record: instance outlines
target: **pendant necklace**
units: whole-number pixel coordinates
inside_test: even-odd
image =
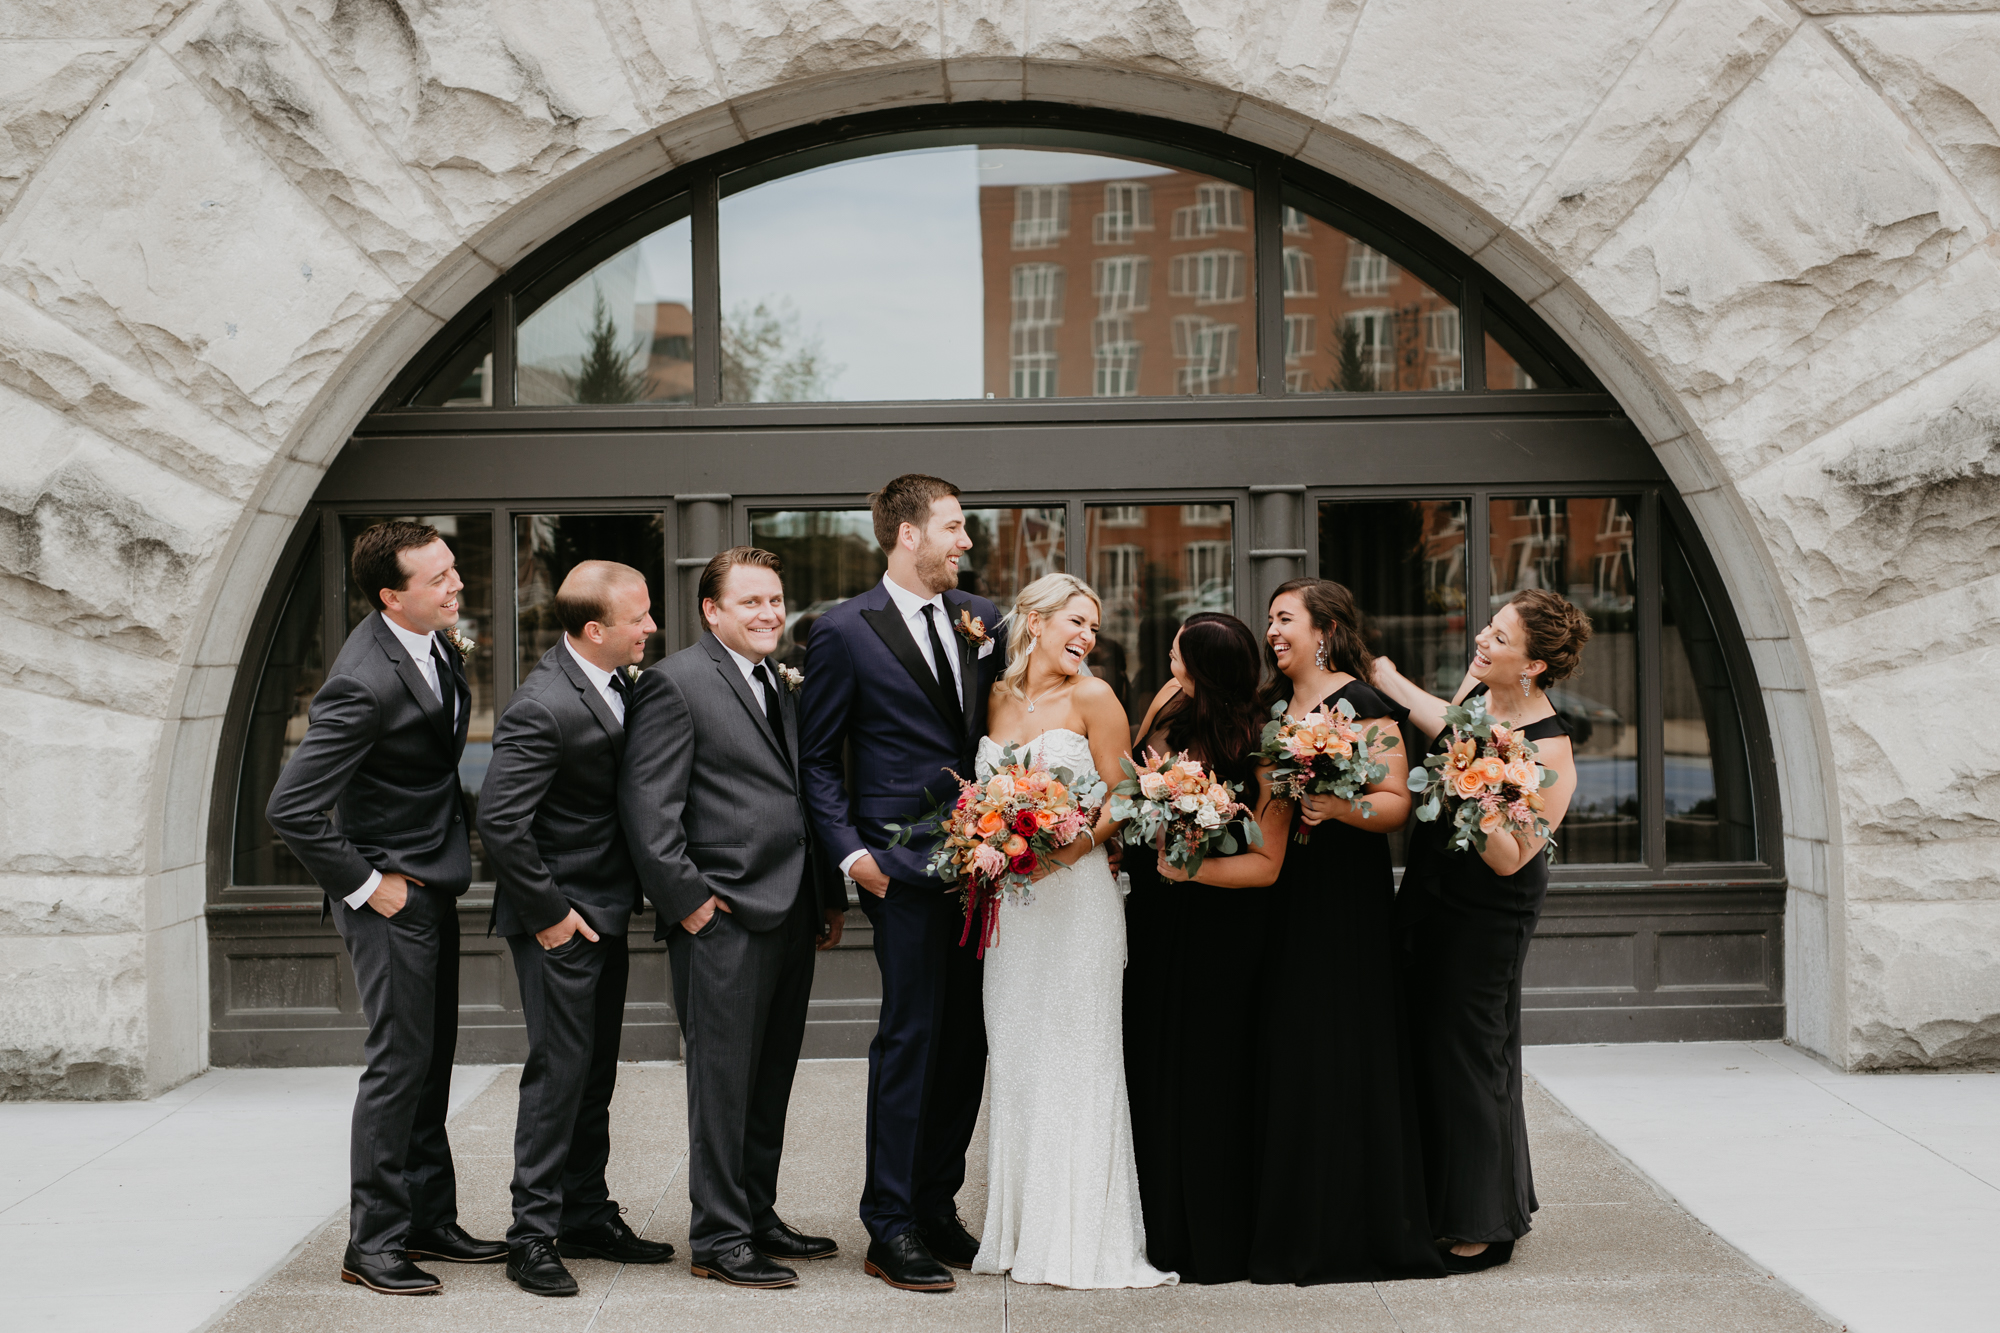
[[[1026,711],[1031,714],[1035,712],[1036,701],[1042,699],[1059,686],[1052,686],[1033,697],[1026,700]]]

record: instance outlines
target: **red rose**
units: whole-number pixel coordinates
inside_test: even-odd
[[[1022,852],[1011,861],[1010,868],[1013,872],[1021,874],[1032,874],[1037,867],[1037,862],[1035,853],[1031,850]]]
[[[1015,818],[1012,827],[1013,831],[1024,836],[1031,836],[1039,830],[1039,824],[1034,811],[1030,809],[1023,809]]]

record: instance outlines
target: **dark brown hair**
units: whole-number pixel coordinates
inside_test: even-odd
[[[1168,745],[1175,750],[1191,750],[1204,762],[1233,781],[1248,781],[1264,718],[1258,702],[1262,670],[1255,635],[1243,621],[1227,613],[1205,612],[1189,616],[1178,636],[1181,665],[1195,686],[1194,695],[1179,694],[1164,707],[1159,721],[1166,725]]]
[[[698,605],[714,599],[719,602],[729,571],[739,566],[753,566],[769,569],[775,574],[782,575],[782,562],[779,556],[767,550],[748,546],[738,546],[717,553],[704,568],[698,584]]]
[[[621,584],[634,583],[644,585],[645,577],[641,571],[621,563],[599,560],[582,561],[566,575],[555,596],[554,607],[557,619],[567,633],[576,638],[582,638],[586,626],[593,622],[606,625],[611,591]]]
[[[921,533],[925,532],[935,501],[945,497],[958,497],[961,490],[950,482],[925,474],[911,473],[897,476],[869,497],[875,534],[882,551],[887,552],[895,548],[902,523],[910,523]]]
[[[385,609],[381,594],[384,589],[402,591],[407,589],[410,575],[400,564],[400,552],[424,547],[440,539],[441,533],[433,526],[402,520],[390,520],[370,525],[356,537],[350,555],[350,572],[354,585],[365,593],[377,610]]]
[[[1271,594],[1271,605],[1283,594],[1297,595],[1315,627],[1326,637],[1327,669],[1349,673],[1363,684],[1372,684],[1373,656],[1366,645],[1359,606],[1351,591],[1339,582],[1313,578],[1299,578],[1284,583]],[[1267,638],[1263,647],[1263,658],[1270,675],[1265,688],[1263,702],[1267,708],[1289,693],[1290,685],[1278,670],[1276,656]]]
[[[1557,593],[1544,589],[1528,589],[1516,594],[1509,602],[1521,620],[1527,636],[1526,652],[1529,658],[1543,660],[1547,666],[1535,683],[1543,689],[1572,675],[1580,665],[1582,647],[1591,637],[1592,627],[1588,616],[1576,605]]]

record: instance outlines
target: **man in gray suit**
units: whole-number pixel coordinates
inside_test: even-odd
[[[477,818],[483,845],[496,871],[495,929],[506,939],[515,965],[530,1048],[519,1086],[507,1276],[533,1295],[570,1296],[579,1290],[561,1257],[592,1257],[619,1263],[665,1263],[674,1247],[639,1237],[622,1221],[604,1176],[609,1154],[609,1107],[614,1089],[629,969],[626,935],[630,917],[644,905],[617,814],[617,776],[626,742],[625,701],[654,626],[645,577],[629,565],[585,560],[567,574],[556,594],[554,611],[565,632],[514,693],[496,729]]]
[[[779,557],[757,548],[737,547],[714,556],[699,580],[700,609],[711,632],[642,675],[635,694],[620,785],[620,810],[638,872],[669,947],[675,1005],[683,1033],[689,1118],[692,1273],[735,1285],[780,1288],[797,1282],[790,1262],[831,1257],[838,1249],[830,1238],[805,1235],[786,1225],[774,1210],[788,1099],[804,1034],[817,939],[821,949],[838,942],[845,892],[813,846],[798,773],[799,733],[793,681],[770,659],[785,629]]]
[[[456,899],[469,888],[472,867],[457,765],[466,743],[471,698],[460,652],[448,635],[458,618],[459,579],[452,550],[431,526],[392,520],[361,532],[350,556],[352,580],[377,608],[349,635],[311,706],[306,736],[277,779],[266,818],[327,894],[329,909],[348,949],[368,1028],[351,1133],[350,1239],[343,1259],[342,1280],[394,1295],[435,1292],[442,1284],[412,1262],[416,1257],[482,1264],[505,1257],[506,1245],[473,1239],[457,1224],[455,1177],[445,1126],[458,1020],[459,934]]]

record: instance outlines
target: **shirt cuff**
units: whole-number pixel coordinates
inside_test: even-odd
[[[852,879],[851,868],[861,857],[868,854],[865,848],[851,853],[841,861],[839,867],[840,871],[845,878]]]
[[[380,871],[372,871],[368,880],[354,892],[346,896],[343,900],[350,909],[358,910],[373,894],[382,882],[382,875]]]

